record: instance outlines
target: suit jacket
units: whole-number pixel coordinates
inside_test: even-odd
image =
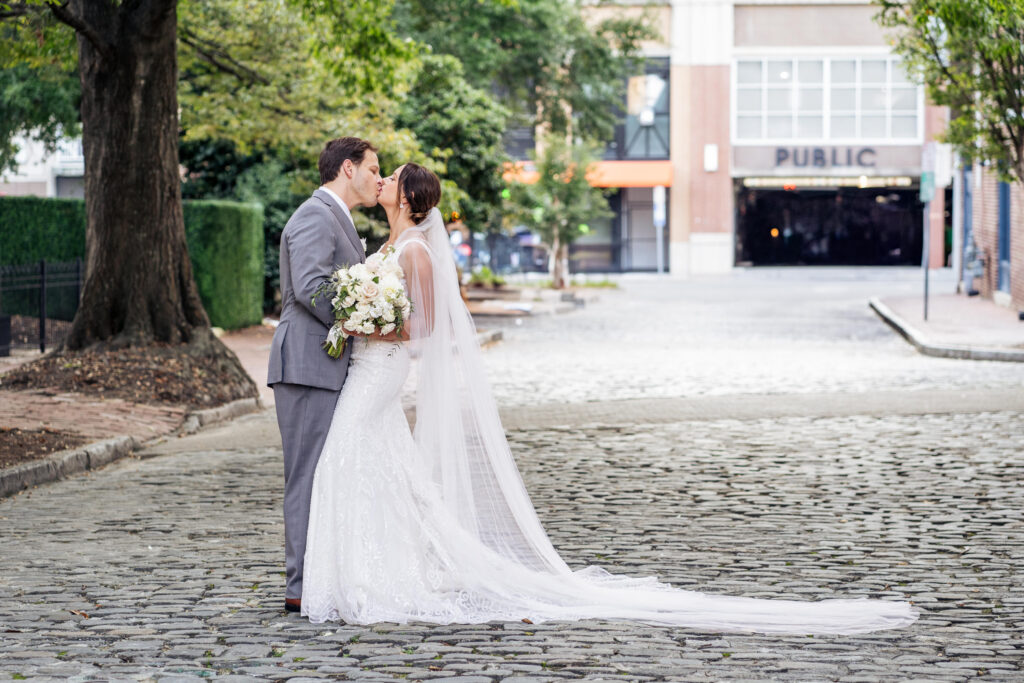
[[[282,297],[282,310],[280,322],[272,341],[268,372],[268,386],[280,382],[303,385],[338,391],[344,385],[351,349],[349,343],[340,359],[332,359],[322,347],[333,320],[330,297],[321,295],[314,306],[312,302],[315,291],[336,268],[365,261],[365,252],[352,223],[341,208],[326,192],[318,190],[291,215],[282,234],[280,249],[280,281]]]

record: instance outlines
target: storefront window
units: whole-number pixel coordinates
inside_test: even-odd
[[[899,60],[892,57],[885,58],[741,59],[735,65],[735,138],[740,141],[757,141],[786,139],[819,140],[898,140],[917,141],[922,118],[919,87],[910,82]]]
[[[670,90],[668,61],[664,59],[648,59],[643,73],[630,76],[626,82],[626,99],[619,123],[616,127],[614,141],[609,144],[604,156],[608,159],[668,159],[670,155]]]

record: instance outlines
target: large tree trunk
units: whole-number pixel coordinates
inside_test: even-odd
[[[49,5],[56,17],[75,28],[78,39],[87,223],[86,242],[86,276],[80,305],[61,353],[146,346],[152,357],[175,356],[200,377],[208,377],[227,399],[257,395],[256,388],[235,355],[213,336],[195,284],[185,236],[178,164],[178,121],[176,32],[177,0],[70,0],[67,5]]]
[[[178,167],[178,143],[176,33],[176,0],[157,0],[116,5],[108,0],[72,0],[68,8],[99,34],[100,45],[78,33],[87,221],[86,246],[86,275],[81,304],[66,345],[72,350],[98,344],[115,347],[159,342],[186,343],[210,327],[194,281],[185,239]]]

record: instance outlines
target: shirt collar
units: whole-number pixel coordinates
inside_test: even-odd
[[[350,210],[342,199],[334,192],[325,186],[318,188],[328,194],[339,206],[350,220],[353,221]]]

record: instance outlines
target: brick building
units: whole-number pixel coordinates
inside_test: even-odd
[[[745,265],[920,265],[925,219],[918,195],[924,147],[945,128],[948,110],[927,104],[922,87],[911,82],[883,30],[872,19],[878,8],[863,0],[620,0],[612,3],[584,3],[594,18],[612,14],[643,14],[655,20],[659,36],[645,45],[646,73],[630,76],[620,126],[591,182],[609,189],[614,218],[590,224],[591,232],[572,246],[571,258],[573,271],[663,270],[679,276],[724,272]],[[928,216],[931,267],[945,266],[945,193],[938,192]],[[659,196],[666,196],[666,226],[654,224]],[[530,144],[528,131],[521,138],[523,155]]]
[[[1024,311],[1024,187],[1024,182],[1006,183],[999,181],[996,173],[986,166],[976,165],[963,170],[963,190],[964,240],[965,248],[969,248],[972,241],[980,258],[980,277],[974,277],[973,265],[965,258],[962,290],[976,289],[982,296],[1019,311]]]

